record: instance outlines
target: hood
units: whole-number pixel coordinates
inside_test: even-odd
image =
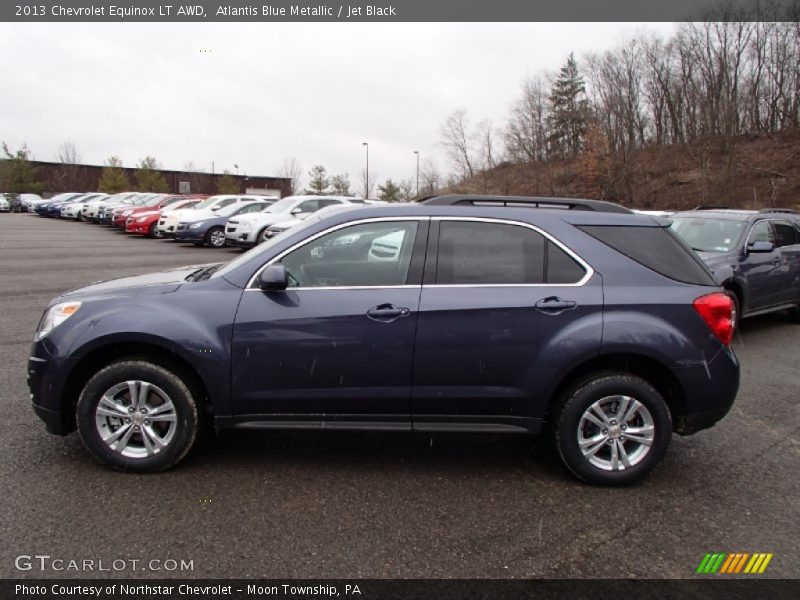
[[[148,294],[158,294],[174,292],[182,285],[188,283],[186,277],[197,270],[212,265],[206,264],[185,266],[164,271],[135,276],[95,282],[84,287],[69,291],[54,299],[51,304],[66,300],[79,300],[93,297],[124,296]]]
[[[160,211],[156,210],[147,210],[149,211],[144,211],[134,212],[127,216],[135,218],[144,217],[148,217],[153,215],[160,214]]]
[[[186,217],[196,214],[203,214],[207,211],[204,210],[202,211],[195,209],[185,209],[179,209],[169,210],[165,209],[161,211],[162,216],[169,217],[175,217],[182,220]]]
[[[241,223],[256,223],[264,225],[268,225],[284,221],[294,217],[287,213],[278,213],[261,212],[257,213],[253,213],[231,217]]]

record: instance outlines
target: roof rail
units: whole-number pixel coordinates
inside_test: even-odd
[[[699,210],[697,211],[706,210],[730,210],[731,208],[730,206],[712,205],[700,205],[691,210]]]
[[[423,198],[420,203],[439,206],[492,206],[546,208],[553,208],[571,210],[578,210],[613,213],[633,214],[632,211],[618,204],[605,201],[584,199],[539,197],[505,196],[475,195],[442,195]]]
[[[780,213],[795,214],[799,212],[793,209],[779,208],[766,208],[758,211],[759,214],[770,213]]]

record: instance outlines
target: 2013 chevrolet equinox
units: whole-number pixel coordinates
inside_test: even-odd
[[[662,459],[673,431],[686,435],[713,425],[729,411],[738,389],[740,367],[731,348],[731,302],[704,265],[670,229],[668,220],[633,214],[618,205],[596,201],[440,195],[415,205],[370,207],[314,218],[224,265],[198,266],[98,283],[58,296],[44,312],[31,352],[28,375],[33,406],[51,433],[62,435],[77,429],[88,450],[98,459],[125,471],[157,471],[173,466],[190,451],[202,420],[209,417],[217,428],[309,428],[528,433],[550,432],[562,461],[577,477],[594,484],[624,484],[639,480]]]

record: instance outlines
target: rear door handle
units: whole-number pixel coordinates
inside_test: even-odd
[[[554,296],[542,299],[536,302],[533,307],[540,311],[549,314],[557,314],[567,310],[574,309],[577,305],[576,301],[562,299],[559,297]]]
[[[403,307],[397,307],[388,303],[376,306],[368,310],[366,314],[370,318],[377,321],[389,322],[401,317],[408,316],[410,313],[410,309]]]

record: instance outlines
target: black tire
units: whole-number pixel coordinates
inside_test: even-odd
[[[157,221],[153,223],[152,223],[149,229],[148,233],[149,237],[158,239],[162,237],[158,229],[158,223]]]
[[[268,227],[264,227],[259,231],[257,236],[255,240],[255,245],[259,245],[264,242],[266,241],[265,236],[266,231]]]
[[[119,470],[143,472],[154,472],[166,470],[180,461],[191,449],[197,436],[199,421],[197,405],[189,386],[178,374],[164,367],[139,359],[130,359],[113,363],[98,371],[87,383],[81,393],[77,404],[76,417],[79,434],[85,446],[96,459]],[[166,404],[156,391],[165,393],[175,410],[167,411],[174,415],[174,422],[149,423],[144,420],[140,428],[145,429],[145,424],[152,429],[158,427],[160,431],[172,431],[171,435],[164,435],[162,439],[169,438],[164,447],[157,451],[143,456],[126,456],[109,445],[101,436],[101,428],[111,435],[134,429],[124,450],[130,452],[138,451],[146,452],[144,436],[133,422],[128,425],[123,423],[123,419],[98,417],[97,411],[101,398],[116,387],[126,387],[128,381],[140,381],[149,383],[151,387],[146,395],[148,407],[153,400]],[[126,404],[125,395],[132,396],[126,390],[117,395],[119,406],[131,413],[135,412]],[[149,408],[154,415],[156,409]],[[143,413],[140,419],[147,419]],[[148,435],[151,445],[153,438]]]
[[[672,432],[672,420],[667,404],[657,390],[642,378],[622,372],[603,372],[593,374],[581,380],[569,389],[554,411],[553,434],[556,450],[565,466],[576,476],[585,482],[596,485],[628,485],[642,480],[661,460],[669,444]],[[624,429],[632,423],[636,426],[645,426],[646,422],[640,412],[624,427],[616,421],[614,411],[607,415],[615,424],[611,433],[606,429],[601,430],[615,439],[597,444],[598,452],[588,459],[582,452],[578,438],[585,426],[596,427],[588,421],[581,422],[584,415],[595,402],[602,401],[614,406],[614,401],[608,399],[615,396],[625,396],[635,399],[645,407],[653,427],[653,436],[649,446],[625,439]],[[621,470],[609,470],[592,463],[590,459],[611,463],[612,446],[618,454],[616,442],[621,446],[631,453],[627,458],[635,458],[637,450],[642,453],[631,466],[618,465]],[[596,436],[604,435],[597,426]],[[606,452],[610,457],[604,461]]]
[[[210,247],[216,249],[225,247],[225,235],[223,226],[216,226],[209,229],[205,236],[205,244]],[[222,236],[214,235],[222,232]]]

